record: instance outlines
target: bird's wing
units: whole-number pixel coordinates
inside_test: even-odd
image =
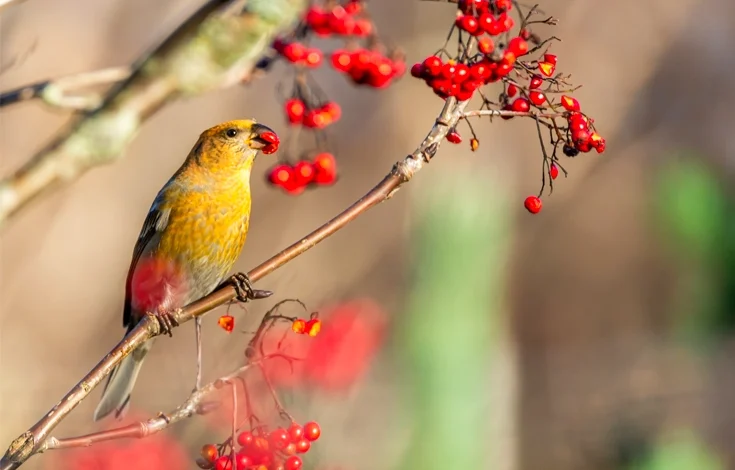
[[[123,315],[123,327],[134,327],[133,323],[131,302],[132,298],[132,278],[139,260],[150,244],[158,238],[156,235],[160,234],[166,227],[169,221],[170,209],[162,209],[158,203],[158,197],[150,210],[145,220],[134,249],[131,263],[126,280],[126,288],[125,301]]]

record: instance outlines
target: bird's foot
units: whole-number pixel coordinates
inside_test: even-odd
[[[274,292],[266,290],[259,290],[253,289],[252,284],[248,276],[243,273],[237,273],[230,277],[229,282],[235,288],[237,295],[237,300],[244,303],[250,300],[254,300],[263,299],[271,296]]]
[[[179,326],[178,322],[172,314],[167,312],[163,312],[155,313],[147,312],[146,315],[150,317],[158,323],[160,333],[168,335],[170,337],[172,337],[172,331],[174,327]]]

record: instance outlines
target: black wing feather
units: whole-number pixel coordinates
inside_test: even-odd
[[[150,241],[156,234],[164,229],[167,221],[161,224],[163,214],[159,209],[156,203],[150,210],[145,220],[134,249],[131,263],[126,280],[126,287],[125,300],[123,314],[123,326],[130,328],[134,327],[136,323],[132,317],[132,309],[131,305],[132,293],[132,278],[137,264],[143,252]]]

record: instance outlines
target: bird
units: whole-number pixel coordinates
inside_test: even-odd
[[[205,296],[228,282],[234,286],[241,301],[269,296],[271,291],[254,291],[246,275],[240,273],[227,277],[245,243],[250,223],[251,205],[250,178],[253,165],[258,153],[271,154],[278,150],[279,138],[272,129],[250,118],[225,122],[204,130],[183,163],[157,194],[146,217],[134,248],[125,286],[125,297],[123,309],[123,325],[129,333],[144,316],[153,316],[159,323],[162,332],[170,336],[172,327],[178,325],[171,312]],[[144,360],[154,341],[152,337],[125,357],[111,372],[93,417],[96,422],[113,413],[117,419],[122,419],[129,405],[130,396]],[[201,378],[201,325],[197,317],[197,389]]]

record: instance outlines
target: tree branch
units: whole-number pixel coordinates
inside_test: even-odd
[[[435,155],[441,143],[448,133],[462,118],[467,102],[457,102],[455,98],[449,98],[432,128],[419,147],[410,155],[395,164],[389,173],[382,181],[356,202],[336,216],[306,236],[251,270],[248,275],[254,283],[316,245],[342,228],[372,207],[388,199]],[[54,428],[102,381],[123,358],[144,342],[160,333],[160,324],[151,316],[147,316],[114,348],[56,405],[37,423],[13,441],[0,462],[0,470],[8,470],[17,468],[39,449]],[[182,324],[236,298],[234,287],[226,286],[200,300],[173,312],[178,323]]]
[[[13,174],[0,182],[0,225],[39,195],[62,183],[71,181],[92,167],[116,161],[145,121],[172,100],[201,94],[238,83],[249,75],[276,35],[292,26],[306,7],[306,0],[210,0],[192,15],[151,53],[138,60],[130,76],[105,94],[98,108],[91,112],[77,116],[64,131],[33,156],[31,160]],[[49,85],[41,83],[25,94],[48,93]]]
[[[39,99],[48,105],[61,108],[92,111],[100,106],[103,98],[96,94],[88,94],[81,96],[70,96],[71,91],[98,85],[110,84],[122,81],[130,76],[132,70],[128,67],[115,67],[86,73],[76,74],[31,84],[0,94],[0,107],[6,106],[33,99]]]

